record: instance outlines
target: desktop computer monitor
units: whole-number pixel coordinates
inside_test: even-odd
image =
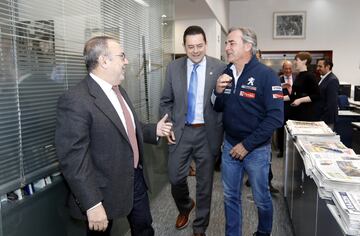
[[[351,89],[351,84],[340,84],[339,88],[338,95],[345,95],[349,97],[350,97]]]
[[[356,101],[360,101],[360,86],[354,86],[354,100]]]

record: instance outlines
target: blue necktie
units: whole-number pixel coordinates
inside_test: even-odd
[[[194,64],[193,67],[193,69],[191,73],[190,81],[188,91],[188,109],[187,113],[186,122],[187,124],[191,124],[194,121],[195,117],[195,108],[196,102],[197,84],[197,73],[196,71],[199,65],[200,64]]]

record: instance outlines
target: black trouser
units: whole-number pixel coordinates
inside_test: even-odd
[[[271,154],[271,158],[269,168],[269,170],[268,181],[270,187],[271,183],[271,182],[273,178],[272,167],[272,151]]]
[[[280,153],[283,153],[284,147],[284,126],[283,126],[277,129],[277,131],[276,140],[277,138],[277,146],[279,150]]]

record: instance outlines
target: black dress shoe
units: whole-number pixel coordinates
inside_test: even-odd
[[[255,236],[270,236],[270,234],[264,233],[256,232],[252,235]]]

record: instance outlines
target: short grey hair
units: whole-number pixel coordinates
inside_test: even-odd
[[[228,34],[234,31],[238,30],[242,32],[242,39],[243,43],[250,43],[252,46],[252,51],[251,49],[252,55],[256,55],[257,50],[257,37],[255,31],[250,28],[244,27],[233,27],[229,29]]]
[[[90,39],[86,42],[84,47],[83,54],[85,62],[86,67],[88,72],[92,72],[98,65],[98,58],[103,55],[103,56],[107,56],[108,54],[108,41],[117,41],[115,38],[107,36],[97,36]]]

